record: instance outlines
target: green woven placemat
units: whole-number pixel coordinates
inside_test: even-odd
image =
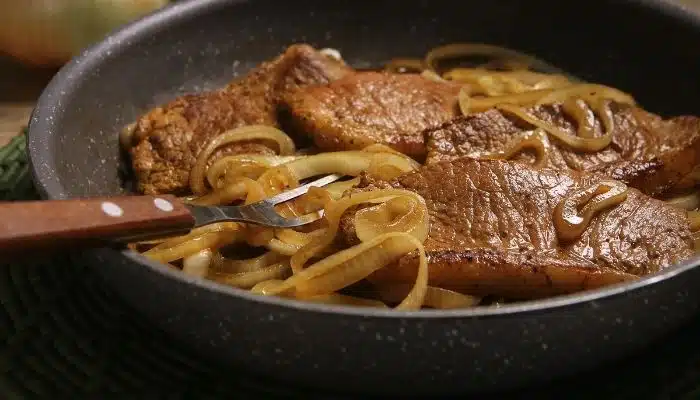
[[[72,262],[68,254],[59,254],[31,260],[1,260],[0,268],[0,399],[63,398],[71,399],[90,398],[100,399],[111,398],[207,398],[246,399],[291,398],[352,398],[338,394],[304,390],[246,374],[201,358],[174,341],[122,302],[87,266]],[[561,380],[545,386],[487,397],[501,399],[700,399],[700,347],[696,344],[700,333],[700,320],[661,341],[639,355],[572,378]],[[20,135],[0,150],[0,200],[33,199],[37,197],[29,179],[24,135]]]

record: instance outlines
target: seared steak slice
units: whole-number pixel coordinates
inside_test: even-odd
[[[316,146],[325,151],[356,150],[377,143],[388,145],[405,154],[421,159],[425,157],[425,148],[422,130],[442,124],[458,114],[456,98],[461,86],[448,82],[439,82],[414,74],[392,74],[376,72],[360,72],[351,74],[330,84],[304,87],[290,93],[284,100],[284,104],[296,129],[311,136]]]
[[[466,158],[432,164],[388,182],[363,181],[356,190],[369,190],[385,187],[403,188],[420,194],[426,201],[430,216],[430,231],[425,246],[428,255],[430,284],[475,294],[503,296],[507,298],[533,298],[573,292],[623,281],[655,272],[692,256],[694,251],[686,213],[630,188],[626,200],[596,215],[581,236],[569,242],[560,242],[553,221],[554,208],[566,195],[601,181],[600,176],[568,171],[538,170],[522,163],[494,160],[479,160]],[[415,280],[417,256],[409,254],[393,265],[376,272],[371,278],[374,282],[405,283]],[[342,219],[341,238],[349,245],[355,242],[352,213],[348,212]]]
[[[612,142],[609,146],[599,152],[582,152],[572,149],[555,138],[549,137],[550,148],[544,165],[557,169],[592,172],[597,171],[623,181],[649,195],[658,195],[672,189],[700,163],[700,119],[695,117],[679,117],[666,120],[637,108],[618,104],[611,104],[615,125]],[[480,113],[456,118],[440,127],[424,131],[428,150],[427,163],[456,159],[465,156],[478,157],[487,153],[503,150],[516,140],[523,132],[533,129],[527,124],[496,109]],[[558,104],[528,109],[531,114],[572,134],[576,134],[576,126],[564,113]],[[529,163],[534,161],[533,154],[524,152],[513,159]],[[601,135],[600,123],[596,121],[595,134]]]
[[[138,182],[139,190],[147,194],[164,193],[181,193],[187,191],[189,174],[198,154],[211,139],[227,130],[246,125],[260,124],[278,126],[277,111],[277,100],[287,92],[297,87],[314,84],[324,84],[339,78],[351,70],[342,63],[320,53],[307,45],[294,45],[273,61],[264,63],[241,79],[235,80],[221,90],[207,93],[186,95],[175,100],[166,105],[154,109],[139,118],[135,126],[131,151],[133,166]],[[260,143],[247,142],[235,144],[221,149],[212,156],[212,161],[224,154],[239,153],[272,153],[271,149]]]

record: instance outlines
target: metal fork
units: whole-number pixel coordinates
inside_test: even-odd
[[[234,221],[279,228],[297,227],[317,220],[323,216],[323,211],[317,212],[294,218],[286,218],[276,213],[275,206],[303,195],[312,187],[325,186],[340,179],[343,175],[328,175],[299,187],[253,204],[241,206],[205,206],[187,205],[182,200],[170,195],[150,196],[123,196],[119,197],[0,203],[0,219],[3,223],[0,229],[0,253],[16,253],[39,248],[84,245],[97,246],[108,244],[113,241],[130,242],[171,236],[186,233],[194,228],[217,222]]]
[[[211,223],[228,221],[235,222],[242,222],[278,228],[288,228],[302,226],[320,219],[323,215],[323,210],[294,218],[286,218],[277,213],[274,206],[298,197],[308,192],[311,187],[321,187],[341,179],[342,175],[333,174],[313,181],[299,187],[279,194],[275,196],[249,205],[237,206],[207,206],[187,205],[195,220],[195,227],[206,225]]]

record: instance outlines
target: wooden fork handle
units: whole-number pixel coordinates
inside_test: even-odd
[[[0,203],[0,253],[15,253],[35,249],[42,249],[61,246],[96,246],[103,245],[115,240],[126,240],[133,237],[144,237],[187,232],[194,224],[193,216],[183,202],[172,196],[131,196],[45,201],[21,202],[8,202]]]

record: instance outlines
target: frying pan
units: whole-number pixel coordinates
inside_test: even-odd
[[[120,194],[124,189],[117,131],[147,109],[183,93],[213,89],[298,41],[338,49],[351,64],[360,67],[374,66],[393,57],[420,57],[430,48],[450,42],[481,42],[510,47],[537,56],[580,78],[615,86],[633,94],[646,109],[666,115],[700,114],[700,50],[700,21],[674,5],[648,1],[582,1],[578,2],[498,0],[479,2],[437,0],[421,1],[375,0],[371,2],[314,0],[272,1],[209,0],[181,2],[115,32],[64,67],[45,90],[34,112],[29,129],[29,149],[36,186],[49,199]],[[172,335],[207,356],[243,367],[250,371],[304,384],[348,391],[399,394],[447,394],[512,388],[581,371],[638,349],[695,315],[700,307],[700,263],[695,259],[639,281],[590,292],[505,306],[446,311],[397,312],[312,304],[252,295],[248,292],[189,277],[123,249],[105,248],[74,254],[90,263],[121,296]]]

